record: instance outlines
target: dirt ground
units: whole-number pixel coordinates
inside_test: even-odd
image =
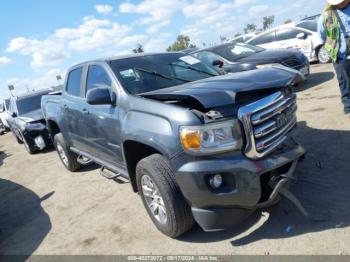
[[[98,167],[93,166],[76,173],[70,173],[64,169],[55,151],[51,151],[29,156],[23,146],[16,143],[11,133],[0,137],[0,181],[0,254],[114,254],[214,254],[218,255],[233,254],[328,254],[350,254],[350,119],[343,115],[336,79],[331,65],[312,65],[312,72],[307,83],[297,88],[299,125],[296,138],[307,150],[306,160],[298,166],[296,173],[299,179],[293,190],[311,212],[328,216],[328,220],[324,222],[315,222],[305,219],[286,199],[271,209],[257,212],[244,223],[229,231],[214,233],[205,233],[197,226],[189,233],[176,240],[168,238],[158,232],[149,219],[138,195],[133,193],[129,183],[119,184],[100,176]]]

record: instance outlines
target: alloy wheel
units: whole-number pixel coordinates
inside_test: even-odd
[[[58,143],[56,144],[58,145],[56,145],[58,153],[61,159],[65,166],[68,166],[69,165],[68,158],[62,146]]]
[[[162,224],[166,224],[167,220],[167,214],[164,202],[162,197],[156,185],[153,181],[150,176],[146,175],[144,175],[141,179],[142,192],[143,194],[148,207],[154,217],[158,222]]]

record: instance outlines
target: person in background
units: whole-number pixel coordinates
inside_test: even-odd
[[[318,26],[318,31],[321,38],[324,41],[326,49],[331,56],[339,84],[341,96],[344,107],[344,113],[350,117],[350,0],[328,0],[328,4],[319,19]]]

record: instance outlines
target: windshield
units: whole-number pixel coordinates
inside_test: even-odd
[[[122,59],[114,60],[110,62],[112,69],[127,91],[131,94],[139,94],[182,84],[214,76],[218,76],[219,74],[213,67],[206,65],[196,58],[191,56],[178,53],[170,53],[168,54],[161,54],[133,57]]]
[[[305,21],[298,24],[297,23],[297,27],[299,27],[315,32],[317,32],[318,27],[318,23],[317,20],[312,20],[314,21]]]
[[[41,108],[41,97],[45,94],[41,94],[39,95],[22,98],[17,100],[17,104],[18,114],[21,115],[37,110]]]
[[[264,51],[266,49],[259,47],[243,43],[231,43],[226,45],[222,45],[212,49],[211,50],[224,58],[232,62],[235,62],[240,59],[251,55],[252,54]]]

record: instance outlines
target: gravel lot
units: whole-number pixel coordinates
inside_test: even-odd
[[[297,133],[297,139],[307,150],[306,160],[298,166],[296,173],[299,179],[293,190],[309,210],[316,214],[322,214],[330,217],[326,222],[315,222],[305,219],[286,199],[271,209],[257,212],[244,223],[229,231],[214,233],[206,233],[197,227],[179,239],[170,239],[158,232],[151,222],[137,194],[133,193],[129,183],[121,184],[101,177],[97,166],[88,167],[80,172],[72,173],[65,170],[54,150],[29,156],[23,146],[16,143],[11,133],[0,137],[0,187],[0,254],[133,254],[267,254],[346,254],[350,254],[350,213],[350,119],[343,116],[336,79],[331,65],[312,65],[312,74],[307,83],[297,88],[299,127]]]

